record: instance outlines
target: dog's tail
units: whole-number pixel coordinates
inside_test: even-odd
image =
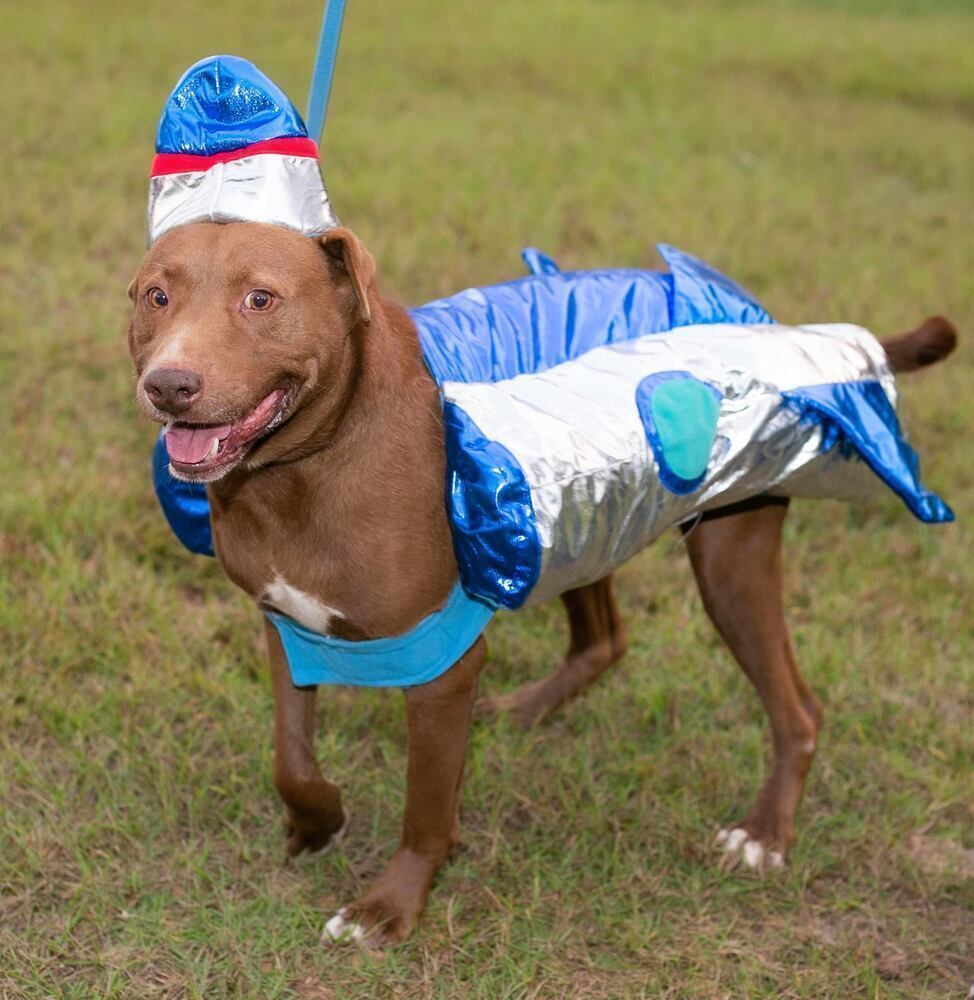
[[[910,372],[938,362],[948,356],[956,347],[958,338],[956,328],[947,318],[936,316],[927,319],[916,329],[881,342],[893,373]]]

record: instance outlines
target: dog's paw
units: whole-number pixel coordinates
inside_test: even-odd
[[[715,842],[722,850],[721,868],[728,872],[742,865],[761,874],[784,867],[784,855],[782,851],[770,847],[741,827],[736,827],[729,830],[722,829],[716,834]]]
[[[369,950],[384,949],[400,943],[412,932],[416,922],[416,915],[401,912],[379,899],[341,908],[326,924],[320,939],[324,944],[331,945],[351,942]]]
[[[348,908],[342,908],[326,923],[321,936],[322,943],[329,945],[348,942],[364,945],[366,938],[364,929],[360,924],[348,917]]]
[[[289,812],[285,816],[284,824],[285,834],[285,847],[287,859],[304,861],[317,859],[327,853],[341,841],[348,826],[348,813],[343,814],[341,825],[336,829],[330,829],[321,825],[311,826],[301,822]]]

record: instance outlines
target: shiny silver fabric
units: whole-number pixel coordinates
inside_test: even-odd
[[[716,324],[680,328],[597,349],[543,372],[492,383],[444,383],[444,397],[462,407],[484,435],[503,444],[518,461],[528,481],[542,551],[540,576],[526,603],[537,604],[564,591],[601,578],[669,528],[701,512],[763,493],[865,500],[884,488],[860,457],[837,447],[822,453],[822,429],[782,403],[781,391],[826,383],[877,380],[895,406],[895,386],[881,346],[866,330],[850,325],[784,327],[777,325],[740,326]],[[647,375],[675,371],[686,372],[719,388],[723,394],[716,435],[701,487],[686,496],[672,492],[660,482],[659,468],[637,408],[636,388]]]
[[[207,221],[219,222],[252,221],[283,226],[315,237],[339,224],[330,204],[322,179],[317,158],[264,153],[212,165],[208,170],[158,176],[151,178],[148,211],[148,241],[150,245],[167,231],[183,224]]]

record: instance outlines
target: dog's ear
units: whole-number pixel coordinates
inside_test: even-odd
[[[134,303],[137,289],[138,275],[136,275],[129,283],[126,294],[131,299]]]
[[[329,264],[337,279],[349,281],[358,304],[358,318],[367,325],[371,320],[371,311],[368,296],[368,290],[373,280],[375,268],[374,259],[358,238],[349,230],[343,227],[338,227],[330,230],[319,238]]]

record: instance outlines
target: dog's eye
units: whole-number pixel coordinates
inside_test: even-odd
[[[256,311],[263,311],[268,309],[272,304],[274,300],[274,296],[269,291],[262,289],[255,289],[248,293],[244,300],[244,307]]]
[[[162,308],[168,305],[169,300],[166,294],[161,288],[155,286],[146,291],[146,299],[150,306],[154,308]]]

